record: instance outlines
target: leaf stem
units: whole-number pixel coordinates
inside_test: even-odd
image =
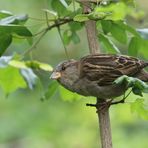
[[[58,30],[59,35],[61,39],[64,49],[67,59],[69,59],[68,52],[66,46],[65,46],[63,38],[61,32],[59,25],[57,28]]]

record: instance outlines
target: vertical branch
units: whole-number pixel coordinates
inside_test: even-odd
[[[97,34],[96,27],[96,22],[92,20],[89,20],[85,22],[86,29],[88,41],[89,46],[89,50],[91,54],[94,54],[98,52],[98,53],[100,52],[99,49],[99,44],[97,42],[97,36],[96,32]],[[91,10],[89,2],[86,2],[83,0],[82,3],[84,7],[83,6],[83,11],[84,13],[88,13],[92,11]]]
[[[96,105],[97,111],[99,122],[100,136],[101,140],[102,148],[112,148],[112,143],[111,128],[110,121],[109,110],[110,104],[109,104],[106,102],[100,102],[100,100],[101,99],[97,98],[97,107]]]
[[[112,143],[111,130],[110,121],[109,112],[109,108],[110,104],[104,100],[97,98],[97,102],[95,106],[96,106],[97,110],[98,117],[100,130],[100,134],[101,140],[102,148],[112,148]],[[87,35],[88,40],[89,48],[91,54],[100,53],[100,51],[98,45],[99,45],[97,41],[97,35],[96,26],[96,22],[91,20],[88,21],[87,20],[85,24]],[[83,7],[84,13],[88,13],[92,11],[91,10],[89,2],[82,0]]]
[[[91,54],[94,54],[98,52],[99,53],[100,52],[98,48],[97,40],[96,35],[96,22],[94,21],[88,20],[90,21],[88,21],[85,23],[87,35],[88,40],[89,48]]]

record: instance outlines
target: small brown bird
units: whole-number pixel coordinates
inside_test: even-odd
[[[115,79],[123,75],[125,75],[138,78],[143,81],[148,82],[148,72],[144,71],[143,69],[148,66],[148,63],[133,57],[122,55],[100,54],[95,54],[93,55],[89,55],[84,57],[77,61],[72,59],[67,61],[65,61],[57,65],[57,66],[54,70],[51,76],[51,79],[55,79],[62,85],[69,90],[85,96],[94,96],[103,99],[107,99],[117,97],[123,94],[124,94],[128,87],[124,84],[117,84],[113,83]]]

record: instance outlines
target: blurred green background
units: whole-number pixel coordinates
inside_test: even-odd
[[[43,88],[38,87],[34,90],[18,90],[7,97],[0,89],[0,148],[98,148],[100,144],[99,138],[98,121],[95,108],[90,108],[85,106],[86,103],[95,102],[95,98],[87,98],[77,99],[74,101],[69,101],[73,94],[67,95],[65,91],[65,96],[61,96],[58,92],[48,100],[41,101],[40,99]],[[131,112],[129,103],[112,106],[110,111],[111,117],[113,144],[114,148],[148,148],[148,121],[142,119]],[[0,0],[0,9],[10,11],[16,14],[22,14],[27,13],[30,18],[26,25],[35,32],[41,28],[45,22],[38,21],[33,18],[45,18],[45,15],[42,10],[44,8],[48,8],[47,0]],[[32,52],[32,58],[44,62],[48,63],[54,66],[60,61],[66,59],[64,49],[57,31],[58,30],[54,29],[52,31],[48,32],[38,45],[36,49]],[[83,39],[79,45],[70,44],[68,47],[68,51],[71,58],[78,58],[88,53],[88,49],[85,30],[81,30],[79,33]],[[142,21],[132,19],[128,18],[130,23],[134,25],[135,27],[144,28],[148,27],[148,0],[142,0],[144,1],[137,0],[137,7],[145,12],[145,16]],[[9,48],[5,55],[11,54],[14,50],[18,53],[29,47],[26,41],[15,39],[14,43]],[[46,88],[46,83],[49,79],[50,73],[40,72],[39,74],[41,77]],[[127,101],[131,102],[137,96],[131,95],[130,96]],[[148,98],[148,94],[143,97]]]

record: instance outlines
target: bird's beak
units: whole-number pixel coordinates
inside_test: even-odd
[[[59,72],[53,72],[50,77],[50,79],[55,79],[56,80],[60,78],[61,77],[61,73]]]

